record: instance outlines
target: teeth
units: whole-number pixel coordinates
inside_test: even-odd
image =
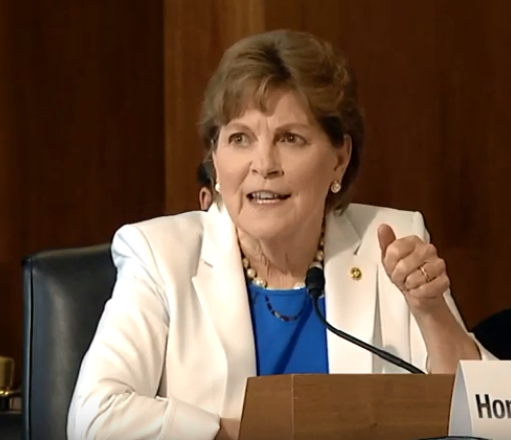
[[[264,191],[261,191],[257,192],[251,193],[251,197],[255,199],[264,200],[270,200],[283,198],[283,196],[272,192]]]

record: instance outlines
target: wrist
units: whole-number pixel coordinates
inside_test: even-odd
[[[442,301],[425,307],[416,308],[411,311],[416,321],[424,340],[428,357],[427,371],[431,373],[455,374],[459,361],[465,359],[480,359],[479,351],[476,344],[461,324],[456,319],[446,302],[442,297]]]
[[[423,300],[416,303],[413,302],[409,303],[410,312],[414,316],[420,326],[420,321],[428,322],[435,322],[442,321],[449,318],[454,318],[451,313],[447,304],[443,297],[433,299]]]

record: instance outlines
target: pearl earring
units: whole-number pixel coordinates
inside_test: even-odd
[[[341,189],[341,183],[337,181],[332,182],[332,183],[330,187],[331,192],[335,194],[339,192]]]
[[[216,192],[218,192],[219,194],[220,190],[220,184],[217,182],[214,187]]]

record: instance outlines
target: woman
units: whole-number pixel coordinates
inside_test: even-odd
[[[297,373],[384,373],[400,371],[324,330],[311,310],[311,305],[303,279],[311,264],[325,268],[326,288],[320,306],[331,323],[361,339],[386,349],[430,373],[454,373],[459,359],[478,359],[490,356],[466,331],[449,292],[449,282],[444,263],[430,242],[420,213],[349,204],[351,189],[359,167],[364,128],[357,100],[355,81],[345,59],[327,44],[308,34],[278,30],[244,39],[227,50],[206,91],[200,133],[214,161],[218,201],[208,212],[192,212],[122,227],[113,238],[112,251],[119,277],[80,372],[70,410],[68,431],[70,440],[91,439],[237,439],[246,379],[253,375]]]

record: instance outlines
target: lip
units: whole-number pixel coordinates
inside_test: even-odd
[[[252,206],[254,210],[264,210],[264,211],[268,210],[277,209],[285,207],[288,203],[288,199],[277,199],[263,200],[259,200],[249,199],[248,202],[249,206]]]
[[[279,191],[268,189],[259,189],[255,190],[246,192],[246,196],[249,197],[255,193],[271,193],[276,195],[280,197],[289,197],[290,195],[291,194],[285,191]]]
[[[246,197],[250,204],[255,205],[259,207],[269,207],[284,204],[292,195],[284,192],[279,192],[268,190],[256,190],[258,191],[253,191],[246,194]],[[257,198],[253,197],[253,194],[258,192],[265,192],[274,194],[279,197],[273,198]]]

